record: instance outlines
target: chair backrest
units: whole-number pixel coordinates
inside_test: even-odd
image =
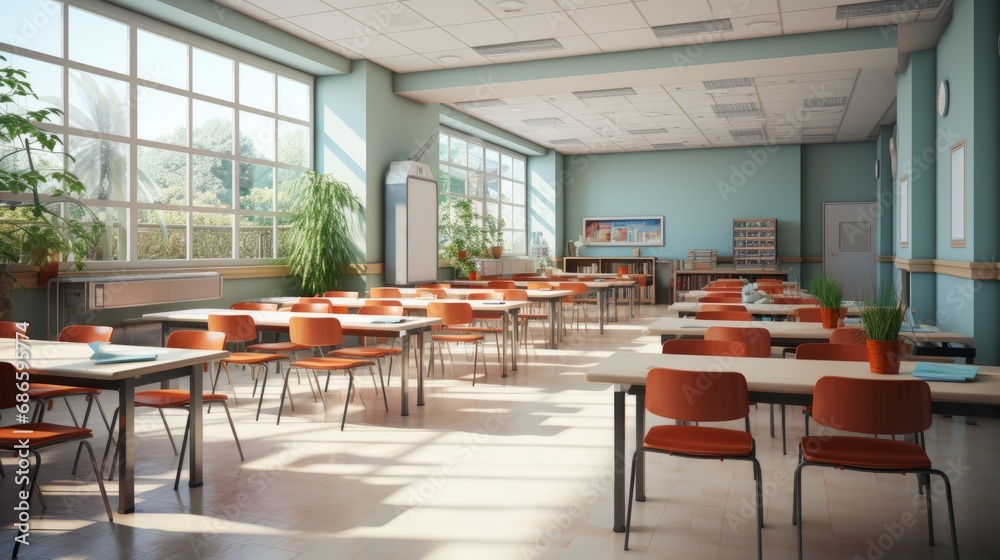
[[[782,283],[762,283],[758,282],[757,291],[764,294],[773,295],[779,295],[784,293],[784,287]]]
[[[821,322],[821,317],[819,307],[802,307],[795,310],[789,317],[795,317],[800,322]]]
[[[511,301],[529,301],[525,290],[521,289],[503,289],[498,292],[502,294],[504,300]]]
[[[704,340],[733,341],[745,343],[747,347],[747,357],[754,357],[769,358],[771,354],[771,338],[770,333],[766,328],[713,326],[706,329]]]
[[[527,282],[527,290],[553,290],[553,285],[549,283],[545,282]]]
[[[0,338],[15,338],[19,335],[23,338],[27,338],[28,323],[11,321],[0,321]]]
[[[320,297],[300,297],[296,303],[330,303],[326,298]]]
[[[800,344],[796,349],[795,355],[796,359],[824,360],[834,361],[847,361],[868,362],[867,345],[856,344],[824,343],[807,343],[805,344]]]
[[[326,291],[323,295],[328,298],[332,297],[336,297],[357,299],[359,296],[359,292],[355,291]]]
[[[487,285],[489,288],[506,289],[513,289],[517,287],[514,281],[498,280],[491,280],[493,281],[488,281]]]
[[[647,410],[658,416],[693,422],[717,422],[735,420],[747,417],[749,413],[749,401],[747,384],[743,375],[736,372],[707,372],[671,369],[667,368],[652,368],[647,374],[645,404]]]
[[[315,347],[339,345],[343,339],[342,328],[339,320],[334,317],[320,317],[296,316],[290,318],[289,327],[289,337],[291,342],[305,346]]]
[[[703,287],[702,290],[708,292],[715,292],[732,295],[741,293],[741,288],[737,287],[733,285],[709,285]]]
[[[277,311],[279,307],[277,303],[253,302],[239,302],[231,304],[230,309],[234,310],[253,311]]]
[[[742,304],[742,296],[714,295],[705,295],[698,298],[698,302],[705,303],[719,303]]]
[[[452,284],[444,283],[430,283],[428,284],[419,284],[415,285],[415,288],[442,289],[450,289]]]
[[[661,347],[661,353],[666,354],[676,354],[710,356],[720,356],[747,357],[749,349],[746,343],[738,341],[724,340],[680,339],[672,339],[664,342]]]
[[[401,302],[397,300],[387,299],[373,299],[367,299],[362,302],[362,308],[368,306],[386,306],[403,307]]]
[[[416,295],[419,299],[421,297],[431,296],[435,299],[447,299],[447,291],[443,288],[416,288]]]
[[[369,290],[371,298],[400,298],[401,294],[399,289],[394,287],[374,287]]]
[[[208,331],[217,331],[225,333],[227,343],[237,343],[251,341],[256,341],[258,335],[254,319],[249,315],[237,314],[239,315],[209,314],[207,322]]]
[[[705,303],[700,305],[698,311],[737,311],[746,312],[747,310],[746,306],[739,304],[711,303]]]
[[[930,427],[932,420],[932,400],[929,386],[926,381],[909,379],[866,379],[826,376],[819,379],[815,385],[812,404],[812,418],[821,424],[840,430],[858,433],[887,435],[919,433]]]
[[[458,301],[435,301],[429,303],[427,309],[427,317],[440,318],[444,327],[459,325],[467,325],[471,323],[473,319],[472,307],[469,303]]]
[[[365,305],[357,310],[357,315],[376,315],[399,316],[404,316],[404,309],[402,306],[382,305]]]
[[[695,316],[695,319],[702,320],[742,321],[752,321],[752,314],[746,311],[698,311]]]
[[[223,332],[207,330],[178,330],[170,333],[167,338],[166,347],[172,348],[196,349],[201,350],[222,350],[225,348],[226,336]]]
[[[837,344],[866,344],[867,337],[864,329],[853,327],[841,327],[833,330],[830,337],[830,342]]]
[[[470,300],[504,300],[504,294],[499,292],[472,292],[474,293],[469,293],[467,299]]]
[[[76,342],[80,343],[103,342],[110,342],[113,334],[113,327],[96,325],[70,325],[63,328],[59,335],[58,340],[62,342]]]
[[[720,278],[710,283],[709,285],[724,285],[742,287],[743,283],[743,280],[738,278]]]
[[[291,306],[290,311],[295,312],[327,313],[334,313],[334,306],[328,301],[324,300],[321,302],[302,302],[296,303]]]

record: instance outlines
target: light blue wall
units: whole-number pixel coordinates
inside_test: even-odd
[[[894,183],[891,171],[891,158],[889,148],[889,141],[893,133],[893,126],[888,125],[880,127],[876,144],[876,155],[879,166],[879,177],[877,181],[877,197],[879,212],[878,220],[877,253],[880,257],[894,257],[894,211],[896,207]],[[899,287],[898,281],[899,277],[892,262],[880,262],[878,266],[877,288],[880,289],[888,283],[895,285],[898,293]]]
[[[562,172],[563,156],[550,150],[545,156],[528,156],[526,164],[528,199],[528,255],[531,256],[531,242],[533,232],[541,232],[545,242],[549,245],[551,259],[563,254],[564,237],[562,227],[564,213],[563,204],[565,200],[562,181]]]
[[[582,218],[586,216],[615,216],[662,215],[665,219],[665,245],[661,247],[642,247],[641,255],[667,259],[684,259],[688,249],[718,249],[720,256],[732,256],[732,219],[737,218],[778,218],[778,256],[801,256],[801,151],[798,145],[748,148],[734,148],[578,156],[568,157],[565,166],[566,217],[565,230],[567,239],[576,239],[582,229]],[[620,255],[629,248],[585,247],[583,255]]]

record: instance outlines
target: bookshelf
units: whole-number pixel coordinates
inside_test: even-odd
[[[567,273],[596,274],[618,273],[620,267],[624,266],[626,274],[634,276],[643,275],[646,281],[644,286],[638,286],[640,303],[655,304],[656,300],[655,267],[655,257],[564,257],[563,262],[563,268]]]
[[[733,260],[735,268],[768,268],[777,266],[776,241],[777,220],[773,218],[738,218],[733,220]]]

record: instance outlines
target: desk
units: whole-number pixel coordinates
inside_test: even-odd
[[[61,384],[118,391],[120,415],[119,426],[119,438],[123,448],[119,469],[119,487],[118,512],[123,514],[135,511],[134,401],[135,387],[188,376],[191,395],[190,408],[189,487],[202,486],[203,429],[202,408],[202,364],[227,357],[229,352],[111,345],[106,348],[110,351],[118,350],[136,353],[156,353],[157,359],[152,361],[97,365],[89,357],[94,353],[88,345],[37,340],[26,340],[31,355],[27,362],[32,373],[31,381]],[[13,362],[15,345],[13,339],[0,339],[0,360]]]
[[[374,323],[373,320],[394,318],[374,315],[334,315],[340,320],[344,334],[357,334],[363,336],[376,336],[397,337],[401,339],[402,355],[400,361],[401,402],[400,407],[402,416],[408,416],[408,382],[409,336],[415,336],[419,346],[417,385],[417,406],[424,406],[422,365],[423,361],[423,333],[430,330],[431,326],[440,324],[440,320],[426,317],[406,317],[403,323],[382,324]],[[224,309],[193,309],[187,310],[143,314],[143,320],[160,323],[162,335],[165,338],[171,328],[205,328],[209,314],[237,314],[252,315],[259,330],[278,329],[287,333],[290,316],[314,316],[318,314],[306,313],[244,311]]]
[[[791,314],[802,307],[816,307],[816,304],[782,304],[770,303],[766,304],[750,303],[744,303],[744,307],[755,317],[787,318]],[[684,301],[671,304],[667,309],[668,313],[673,313],[680,317],[686,317],[693,316],[701,309],[702,303],[693,301]],[[860,307],[855,304],[846,305],[848,316],[860,316]]]
[[[646,373],[652,366],[701,371],[739,371],[747,380],[750,399],[759,402],[799,405],[810,405],[815,381],[825,375],[893,380],[910,379],[916,363],[903,361],[900,366],[900,375],[871,375],[868,363],[854,362],[674,355],[627,352],[617,352],[590,368],[584,376],[588,382],[614,384],[614,531],[623,533],[626,507],[625,479],[626,465],[625,393],[636,395],[636,445],[640,446],[644,435],[644,394]],[[1000,367],[980,366],[977,378],[973,383],[930,382],[934,413],[971,416],[1000,417]],[[644,501],[644,463],[636,465],[637,501]]]

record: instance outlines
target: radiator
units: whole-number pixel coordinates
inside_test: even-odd
[[[91,311],[171,303],[217,299],[223,295],[222,276],[215,272],[191,273],[74,277],[61,277],[50,280],[56,292],[57,314],[60,307],[80,311]]]

